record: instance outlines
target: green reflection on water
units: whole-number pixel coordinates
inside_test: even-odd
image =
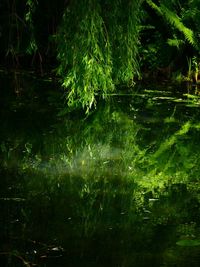
[[[0,254],[2,262],[7,266],[19,266],[31,263],[43,266],[148,266],[167,266],[198,266],[200,258],[197,244],[200,238],[200,203],[199,162],[200,158],[199,147],[199,131],[198,112],[174,101],[179,95],[171,93],[171,97],[155,97],[146,90],[141,98],[139,94],[134,96],[112,97],[108,103],[100,103],[96,111],[87,118],[81,117],[75,113],[62,117],[56,117],[56,110],[46,102],[40,102],[40,98],[33,103],[23,99],[7,101],[7,110],[1,113],[4,120],[0,146],[2,158],[1,167],[0,207],[2,216],[0,222],[1,235]],[[182,245],[189,242],[190,246]]]

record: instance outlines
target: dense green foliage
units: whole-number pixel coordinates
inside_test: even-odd
[[[75,0],[67,7],[64,13],[63,20],[58,36],[58,57],[60,64],[58,71],[63,80],[63,86],[69,90],[67,97],[69,105],[81,105],[85,107],[91,108],[92,104],[95,104],[95,96],[98,92],[104,97],[114,89],[115,85],[129,82],[138,72],[137,60],[136,60],[138,41],[138,22],[139,10],[141,1],[101,1],[97,0],[93,1],[81,1]]]
[[[66,106],[73,107],[83,107],[87,112],[91,107],[96,105],[97,95],[105,98],[115,90],[120,85],[125,84],[130,86],[136,82],[138,78],[161,79],[185,80],[199,82],[199,52],[200,42],[199,37],[200,5],[198,0],[186,0],[181,2],[177,0],[139,0],[135,1],[125,0],[100,0],[46,1],[30,0],[26,1],[12,0],[2,0],[0,5],[3,11],[0,16],[1,25],[0,30],[1,65],[28,68],[34,68],[43,75],[46,71],[51,71],[58,76],[65,92]]]
[[[58,71],[62,78],[64,87],[68,88],[69,92],[67,96],[69,105],[79,105],[80,103],[84,106],[91,107],[95,100],[95,93],[101,90],[103,94],[113,90],[112,76],[112,64],[110,46],[101,14],[101,8],[98,1],[78,1],[73,1],[69,8],[66,9],[63,19],[63,23],[58,36],[58,58],[60,61],[60,65]]]
[[[159,75],[164,74],[166,78],[168,74],[173,75],[173,78],[180,78],[184,79],[183,74],[186,80],[191,80],[196,70],[195,65],[199,63],[199,20],[200,16],[199,5],[199,1],[166,1],[168,0],[156,1],[146,0],[145,14],[144,19],[144,30],[142,34],[142,41],[143,39],[141,50],[144,53],[142,65],[145,66],[147,65],[150,70],[155,73],[157,70]],[[190,64],[192,60],[195,64]],[[146,39],[147,43],[144,43]],[[199,65],[198,70],[199,72]]]

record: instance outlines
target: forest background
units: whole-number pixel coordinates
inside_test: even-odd
[[[49,0],[0,0],[0,61],[1,69],[33,70],[38,74],[43,76],[48,75],[58,78],[64,89],[65,94],[66,106],[73,108],[82,107],[88,112],[96,103],[99,96],[106,98],[111,94],[116,92],[123,85],[134,88],[134,84],[141,80],[147,82],[157,81],[186,82],[199,83],[200,41],[200,1],[196,0],[97,0],[61,0],[57,1]]]

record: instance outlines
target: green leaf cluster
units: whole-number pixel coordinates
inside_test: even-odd
[[[60,63],[57,71],[60,76],[64,87],[67,91],[66,98],[67,104],[71,107],[77,107],[81,106],[88,111],[96,102],[96,95],[99,94],[104,98],[114,90],[117,83],[126,83],[133,79],[134,75],[138,73],[137,57],[138,36],[139,32],[138,27],[138,20],[139,8],[141,1],[125,1],[117,0],[119,1],[80,0],[82,1],[75,0],[70,3],[64,12],[62,24],[57,35],[57,42],[58,52],[57,57]]]
[[[25,21],[28,27],[29,27],[30,33],[30,40],[28,45],[26,51],[28,54],[32,54],[32,52],[36,52],[38,47],[37,44],[35,37],[35,29],[34,24],[33,15],[36,10],[37,4],[38,4],[37,0],[27,0],[26,5],[27,12],[25,14]]]
[[[174,10],[173,5],[170,5],[169,2],[170,1],[160,1],[160,5],[156,5],[153,1],[150,0],[146,0],[147,3],[155,10],[157,14],[161,16],[174,28],[180,32],[184,35],[185,40],[193,46],[197,46],[196,45],[194,37],[194,32],[182,22],[182,18],[178,16],[176,10]],[[170,40],[169,39],[168,44],[171,45],[179,46],[180,42],[180,40],[179,40],[175,37],[174,41]],[[168,8],[168,4],[172,9]],[[172,1],[175,2],[177,1]]]

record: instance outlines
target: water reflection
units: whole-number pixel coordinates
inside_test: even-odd
[[[200,259],[200,199],[199,164],[200,157],[199,148],[199,111],[194,107],[187,106],[184,101],[180,101],[184,96],[169,90],[166,98],[166,91],[140,90],[133,96],[112,97],[108,103],[100,103],[96,111],[87,118],[75,113],[60,118],[56,116],[57,110],[46,93],[46,103],[43,95],[41,103],[40,93],[34,102],[28,102],[29,96],[6,101],[7,110],[2,110],[1,115],[3,119],[1,138],[1,165],[0,210],[1,214],[0,225],[0,252],[1,266],[79,266],[118,266],[123,267],[136,266],[140,267],[147,266],[198,266]],[[40,86],[49,86],[43,82]]]

